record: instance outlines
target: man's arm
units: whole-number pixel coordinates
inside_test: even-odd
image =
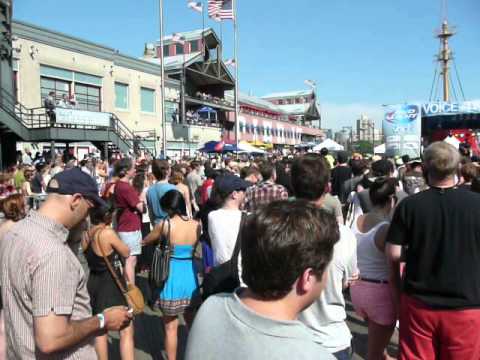
[[[401,245],[395,245],[390,243],[386,243],[385,252],[389,266],[389,281],[394,301],[397,307],[397,311],[399,309],[401,289],[401,280],[400,263],[402,247]]]
[[[105,323],[104,330],[100,330],[100,323],[99,318],[95,316],[82,320],[70,320],[70,316],[59,316],[52,313],[46,316],[38,317],[34,317],[34,325],[35,343],[38,349],[44,354],[50,354],[70,349],[84,340],[95,334],[98,334],[107,330],[112,330],[117,331],[127,326],[130,322],[132,315],[128,312],[127,307],[119,306],[108,309],[104,311]]]

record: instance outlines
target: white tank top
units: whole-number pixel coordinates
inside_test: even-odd
[[[389,279],[389,269],[386,257],[378,248],[375,243],[375,236],[379,228],[386,224],[390,224],[386,220],[378,224],[368,231],[364,233],[359,230],[357,226],[357,219],[352,225],[352,230],[357,239],[357,265],[360,273],[360,277],[376,280],[382,280],[384,281]]]

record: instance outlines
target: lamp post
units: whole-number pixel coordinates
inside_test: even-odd
[[[166,124],[165,109],[165,84],[164,51],[164,30],[163,7],[163,0],[159,0],[159,10],[160,44],[160,56],[161,78],[161,115],[162,137],[162,144],[161,153],[162,157],[166,158],[167,154]]]

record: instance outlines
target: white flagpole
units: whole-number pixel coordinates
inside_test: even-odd
[[[164,57],[164,29],[163,6],[163,0],[159,0],[159,5],[160,27],[160,54],[161,76],[161,114],[162,136],[162,144],[161,153],[163,158],[166,158],[167,154],[167,142],[166,135],[167,133],[166,128],[165,105],[165,80]]]
[[[239,95],[238,97],[239,85],[239,73],[238,50],[238,24],[237,26],[238,18],[238,13],[236,4],[236,0],[233,0],[232,5],[233,10],[234,14],[234,49],[235,71],[235,89],[234,93],[235,111],[235,141],[237,149],[237,154],[238,156],[239,136],[239,129],[238,114],[239,110],[238,105]]]

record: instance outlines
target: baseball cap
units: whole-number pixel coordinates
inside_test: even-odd
[[[106,203],[102,200],[98,194],[98,188],[94,179],[79,168],[77,167],[68,170],[64,170],[53,177],[48,184],[46,191],[48,193],[55,193],[63,195],[69,195],[80,194],[89,200],[93,201],[98,206],[106,206]]]
[[[226,174],[215,179],[215,185],[219,190],[228,193],[235,191],[247,190],[246,189],[253,184],[246,181],[235,175],[231,174]]]

